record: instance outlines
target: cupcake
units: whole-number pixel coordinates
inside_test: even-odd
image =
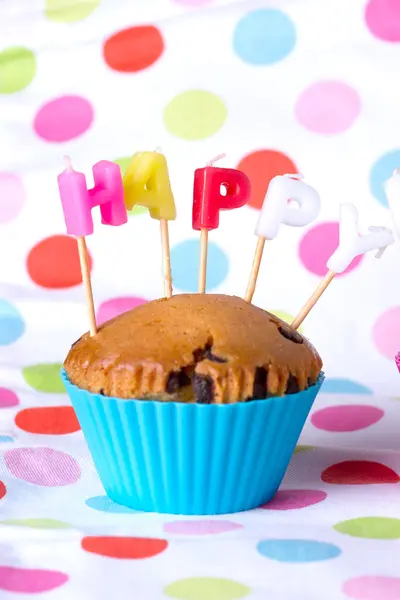
[[[279,487],[308,414],[322,383],[322,361],[309,341],[277,317],[237,297],[208,294],[183,294],[149,302],[106,322],[95,336],[83,335],[72,347],[65,361],[62,376],[106,492],[113,501],[139,510],[175,514],[214,514],[238,512],[259,506],[272,498]]]

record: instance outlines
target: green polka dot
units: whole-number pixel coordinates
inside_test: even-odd
[[[46,4],[45,13],[47,18],[54,21],[59,22],[71,23],[80,21],[86,18],[98,7],[102,0],[46,0]]]
[[[22,372],[25,382],[37,391],[48,393],[65,393],[65,389],[60,376],[60,371],[63,366],[59,363],[54,363],[52,364],[39,364],[25,367]]]
[[[374,539],[400,539],[400,519],[385,517],[362,517],[364,518],[359,518],[343,521],[334,526],[334,529],[339,532],[356,537]]]
[[[10,525],[40,529],[70,529],[74,527],[71,524],[56,520],[52,519],[44,518],[27,518],[25,519],[11,519],[3,521],[0,521],[1,524]]]
[[[284,311],[278,310],[272,310],[268,311],[270,312],[276,316],[290,325],[293,321],[295,317]],[[301,326],[297,330],[301,333],[303,333],[303,330]]]
[[[223,125],[226,119],[227,111],[225,106],[220,98],[210,92],[199,90],[189,90],[174,97],[164,110],[164,124],[168,131],[174,135],[185,140],[198,140],[206,138],[216,133]]]
[[[294,452],[297,453],[305,452],[306,451],[311,450],[315,447],[307,445],[297,445],[295,448]]]
[[[231,580],[215,578],[198,577],[185,579],[180,580],[171,584],[164,589],[164,593],[170,597],[183,600],[232,600],[242,598],[246,596],[251,592],[250,588]]]
[[[36,70],[36,61],[34,53],[29,49],[22,47],[9,47],[0,52],[0,94],[10,94],[21,91],[29,85],[35,76]]]
[[[120,166],[122,176],[123,176],[130,162],[132,157],[130,155],[129,157],[125,157],[114,159],[113,163],[114,162]],[[126,211],[128,212],[128,216],[137,216],[148,213],[148,209],[145,207],[140,206],[136,206],[130,211]]]

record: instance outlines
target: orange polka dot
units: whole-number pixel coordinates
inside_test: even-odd
[[[238,164],[237,168],[245,173],[250,179],[252,188],[251,195],[248,205],[261,210],[270,180],[277,175],[291,174],[298,173],[298,169],[292,160],[286,155],[281,152],[274,150],[259,150],[251,153],[242,158]]]
[[[81,544],[83,549],[88,552],[107,557],[123,559],[141,559],[153,557],[163,552],[168,546],[168,542],[162,539],[150,538],[101,536],[85,536],[82,540]]]
[[[42,287],[56,289],[73,287],[80,284],[82,280],[77,244],[74,238],[63,235],[56,235],[44,239],[34,246],[30,251],[27,260],[27,270],[33,282]],[[92,268],[92,260],[89,253],[89,260],[90,268]]]
[[[81,429],[73,408],[69,406],[50,406],[48,407],[35,407],[22,410],[16,415],[15,420],[16,425],[21,429],[29,433],[38,434],[60,435],[72,433]]]
[[[0,499],[2,499],[6,494],[6,488],[5,484],[1,481],[0,482]]]
[[[148,25],[127,28],[112,35],[105,41],[103,49],[104,58],[107,64],[110,68],[119,72],[136,72],[147,68],[156,62],[164,51],[164,41],[161,32],[154,26]]]

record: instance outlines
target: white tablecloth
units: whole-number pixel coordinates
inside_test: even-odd
[[[120,0],[3,0],[0,5],[0,580],[1,599],[43,597],[51,599],[178,598],[185,600],[230,600],[236,598],[284,600],[342,599],[399,600],[400,490],[400,379],[392,358],[400,346],[399,245],[391,247],[379,262],[371,254],[353,264],[351,270],[333,282],[302,328],[321,353],[328,377],[276,500],[268,507],[228,517],[188,519],[128,512],[107,501],[57,375],[69,347],[88,327],[74,239],[66,239],[56,180],[66,153],[91,182],[90,167],[100,159],[119,160],[122,170],[133,151],[161,147],[167,157],[179,218],[169,226],[175,291],[195,291],[197,280],[198,236],[190,227],[193,170],[222,152],[228,153],[221,166],[240,166],[253,180],[252,206],[221,215],[221,227],[210,235],[208,289],[243,296],[255,246],[254,229],[258,209],[270,177],[297,170],[320,191],[323,205],[319,219],[305,229],[282,228],[277,240],[267,245],[254,302],[291,320],[325,273],[325,262],[337,242],[338,204],[344,200],[358,204],[361,225],[391,225],[382,184],[400,162],[397,122],[400,97],[396,75],[400,57],[400,6],[397,1],[245,0],[152,0],[133,2]],[[98,321],[162,294],[158,225],[144,213],[135,213],[124,228],[102,229],[96,214],[95,234],[88,239]]]

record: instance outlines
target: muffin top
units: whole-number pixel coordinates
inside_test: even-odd
[[[206,403],[229,403],[298,392],[315,383],[322,368],[321,358],[309,341],[279,318],[237,297],[217,294],[183,294],[153,301],[133,309],[103,324],[93,338],[87,333],[74,343],[64,363],[65,370],[72,383],[91,392],[125,399],[136,398]]]

